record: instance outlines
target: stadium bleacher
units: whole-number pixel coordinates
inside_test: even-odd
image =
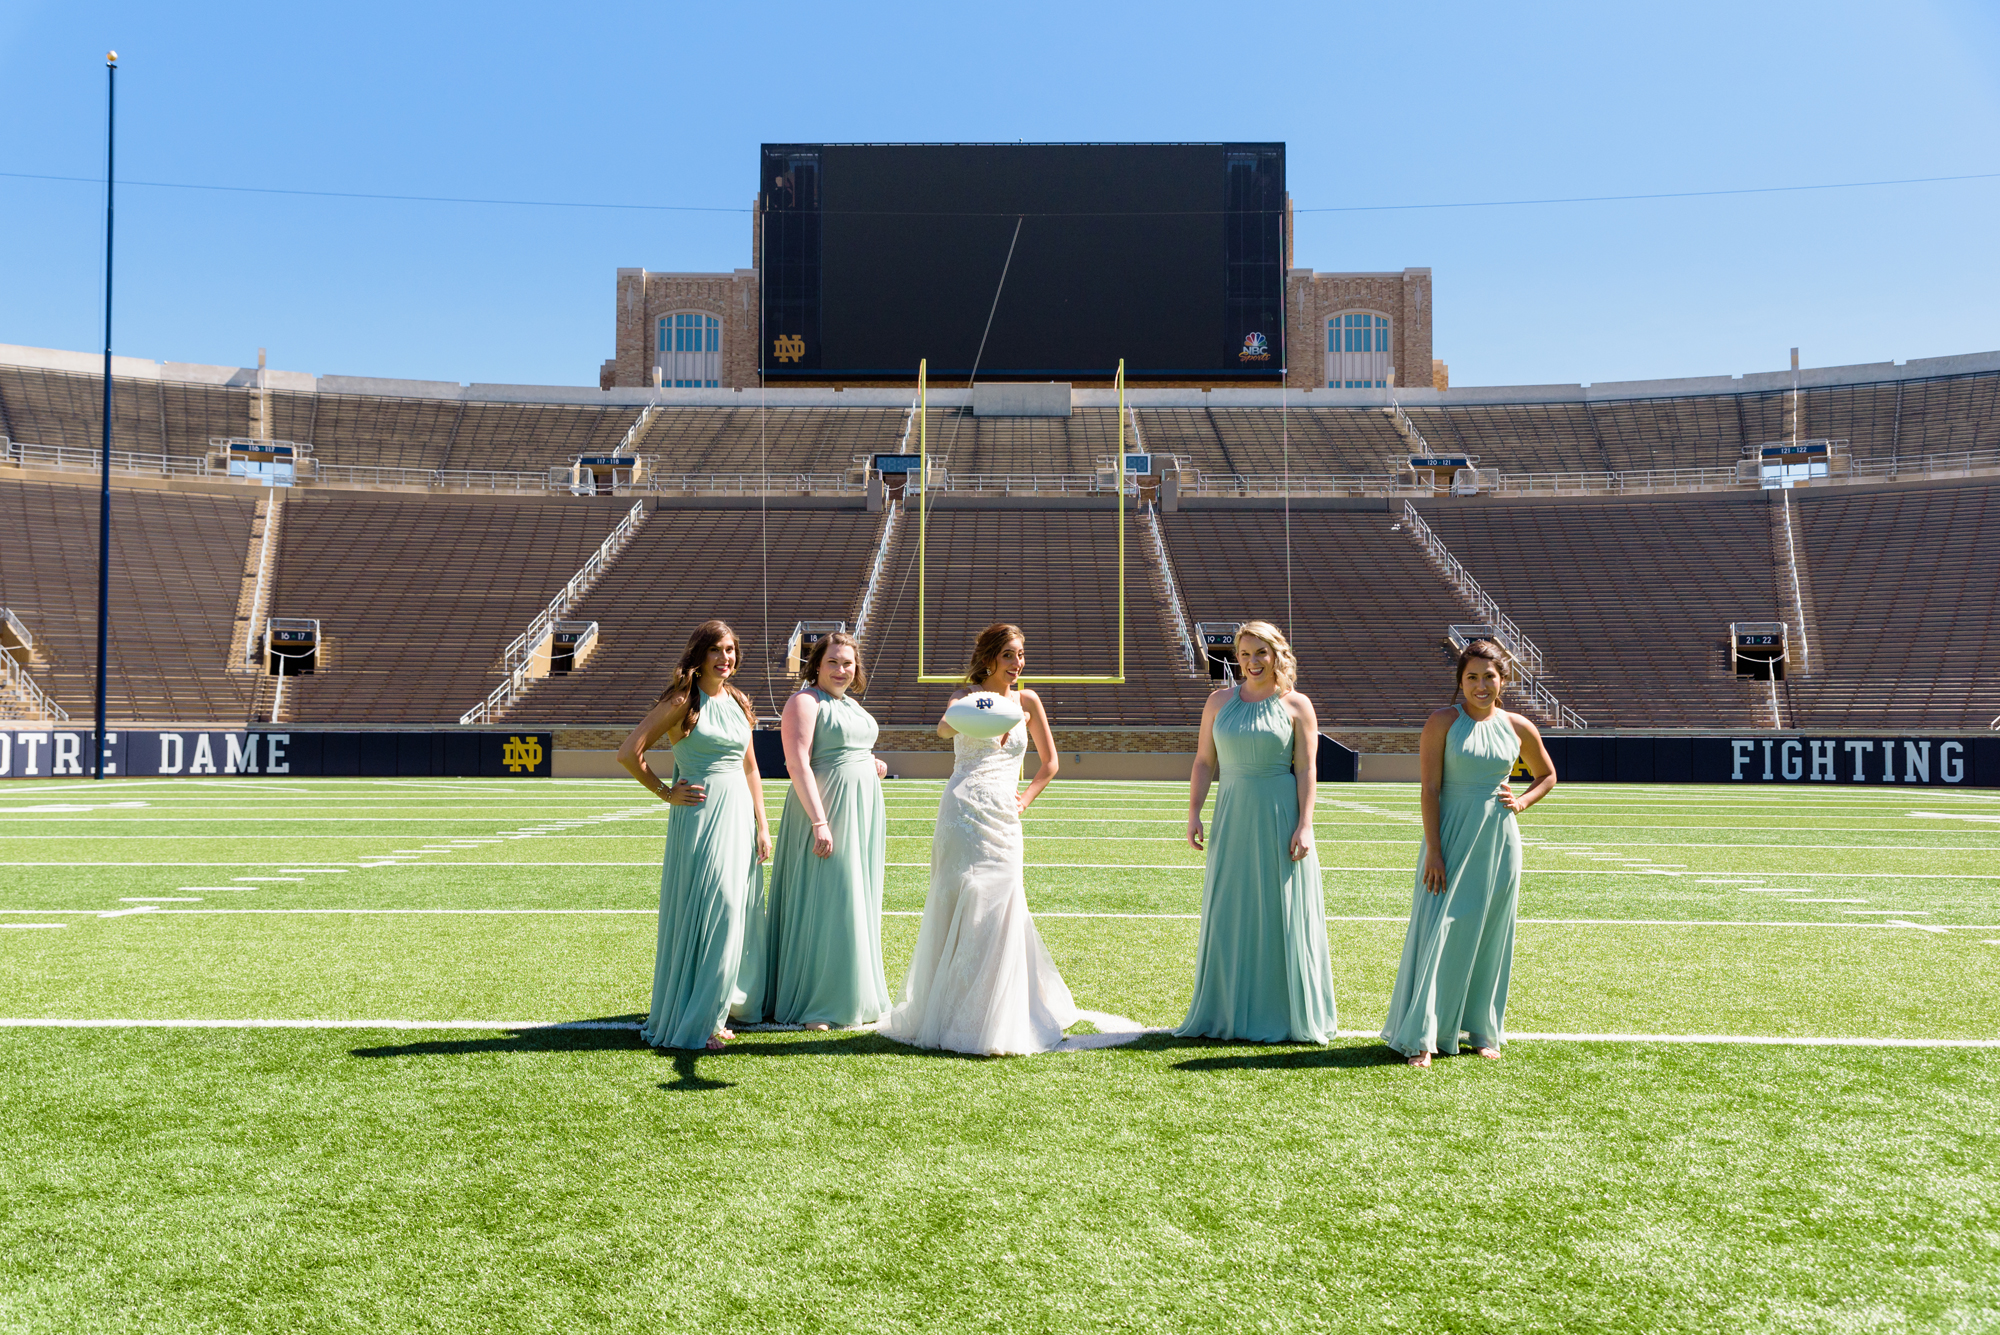
[[[1108,675],[1117,672],[1117,530],[1113,508],[1105,503],[1063,505],[1049,503],[1001,508],[938,508],[930,511],[927,554],[925,669],[936,676],[961,672],[977,632],[998,620],[1019,623],[1028,638],[1028,675]],[[1127,687],[1060,682],[1036,685],[1053,719],[1063,727],[1188,727],[1197,721],[1209,684],[1191,677],[1169,633],[1162,592],[1146,553],[1150,540],[1138,513],[1127,510]],[[898,526],[881,603],[863,645],[874,678],[867,703],[886,727],[934,725],[951,686],[917,684],[916,511],[908,506]]]
[[[1355,503],[1339,509],[1294,507],[1289,519],[1293,559],[1290,618],[1286,615],[1285,515],[1268,509],[1187,512],[1162,517],[1188,615],[1197,622],[1263,619],[1290,626],[1290,638],[1300,661],[1300,689],[1312,698],[1324,723],[1349,727],[1393,727],[1420,724],[1428,710],[1449,700],[1451,661],[1442,644],[1447,627],[1473,618],[1416,543],[1390,528],[1398,519],[1380,501],[1367,508]]]
[[[329,476],[287,494],[270,614],[320,617],[328,646],[323,671],[288,684],[284,717],[304,722],[450,722],[497,684],[499,651],[568,579],[632,502],[554,494],[497,502],[446,494],[361,495],[358,469],[493,470],[531,476],[631,439],[675,491],[693,477],[750,492],[770,473],[768,516],[721,498],[664,502],[573,616],[602,622],[598,656],[580,673],[537,683],[509,720],[607,724],[641,713],[694,619],[721,614],[746,635],[746,684],[767,695],[785,684],[768,675],[797,619],[854,619],[884,518],[861,509],[855,459],[899,447],[910,416],[897,406],[664,406],[303,390],[269,389],[268,434],[312,443]],[[1992,635],[1993,480],[1935,478],[1967,451],[2000,449],[2000,371],[1722,392],[1560,401],[1428,401],[1405,408],[1435,450],[1476,454],[1483,470],[1513,475],[1733,467],[1747,448],[1791,434],[1845,441],[1863,486],[1815,486],[1790,492],[1815,661],[1778,688],[1785,723],[1825,727],[1981,727],[2000,707],[1982,655]],[[1536,499],[1499,495],[1417,501],[1444,542],[1549,656],[1549,688],[1598,727],[1769,727],[1772,695],[1731,677],[1722,645],[1730,621],[1784,618],[1771,494],[1709,481],[1687,496]],[[1118,446],[1116,410],[1079,405],[1068,418],[986,417],[934,405],[928,440],[956,483],[983,478],[932,511],[931,668],[952,671],[970,633],[1011,609],[1044,609],[1033,636],[1036,670],[1108,671],[1114,548],[1102,497],[1068,499]],[[1391,728],[1435,696],[1442,628],[1471,615],[1414,544],[1392,532],[1402,499],[1294,503],[1294,629],[1311,689],[1331,724]],[[260,707],[249,678],[224,670],[257,494],[208,478],[175,493],[117,481],[116,606],[172,607],[171,618],[125,616],[114,634],[113,711],[125,717],[234,720]],[[1387,475],[1411,448],[1382,407],[1245,407],[1136,406],[1126,443],[1216,477],[1326,476]],[[9,484],[0,601],[49,624],[31,627],[53,662],[36,675],[68,709],[88,702],[94,609],[93,498],[30,468]],[[1278,614],[1271,553],[1282,549],[1282,514],[1270,499],[1206,509],[1198,493],[1158,519],[1191,621]],[[1188,676],[1140,518],[1130,542],[1130,687],[1050,686],[1051,707],[1073,727],[1185,727],[1208,685]],[[253,432],[252,389],[162,374],[117,385],[115,448],[193,460],[216,438]],[[0,364],[0,436],[87,453],[98,444],[101,380],[73,367]],[[943,689],[914,686],[913,521],[900,524],[869,638],[878,684],[870,700],[890,726],[927,725]],[[773,535],[768,645],[760,557],[765,522]],[[998,600],[966,550],[1000,553]],[[847,492],[812,507],[784,496],[803,487]]]
[[[283,721],[453,722],[498,683],[501,651],[571,578],[629,508],[616,501],[387,497],[329,491],[305,494],[286,502],[270,615],[319,619],[322,667],[312,675],[287,679]]]
[[[1729,622],[1781,619],[1773,564],[1770,492],[1614,501],[1436,501],[1419,507],[1428,523],[1545,655],[1549,689],[1597,727],[1770,727],[1768,692],[1730,674],[1727,647]]]
[[[110,570],[111,626],[106,687],[108,716],[122,721],[227,720],[244,718],[255,678],[225,672],[257,494],[197,495],[118,489],[112,495],[114,540]],[[93,489],[0,479],[0,602],[24,621],[47,665],[35,669],[38,684],[75,717],[89,717],[95,694],[98,496]]]
[[[1806,568],[1811,572],[1814,617],[1811,672],[1787,682],[1802,727],[1853,729],[1983,728],[2000,708],[2000,675],[1994,663],[2000,630],[2000,485],[1942,481],[1893,490],[1845,489],[1798,493],[1794,508]]]
[[[519,724],[637,723],[669,683],[689,633],[703,620],[720,617],[737,630],[742,658],[737,682],[763,713],[775,714],[792,688],[784,673],[785,642],[797,620],[853,620],[884,518],[857,508],[803,508],[778,504],[762,512],[754,505],[730,509],[666,506],[653,510],[610,569],[568,614],[569,619],[599,623],[599,645],[584,671],[551,677],[536,682],[506,719]],[[764,535],[768,532],[769,612],[765,611]],[[486,693],[484,686],[449,713],[452,719]]]

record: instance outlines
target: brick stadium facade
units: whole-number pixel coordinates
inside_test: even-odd
[[[616,278],[615,356],[602,363],[600,388],[644,388],[654,384],[654,369],[662,363],[661,322],[689,312],[716,319],[720,327],[716,367],[718,388],[753,388],[759,384],[758,327],[761,306],[757,270],[739,269],[726,273],[651,272],[636,268],[620,268]],[[1354,312],[1387,320],[1389,361],[1398,387],[1446,389],[1449,380],[1444,362],[1434,359],[1432,327],[1433,279],[1429,268],[1410,268],[1394,273],[1317,273],[1310,269],[1290,269],[1287,276],[1288,382],[1293,388],[1314,388],[1327,384],[1328,322]]]

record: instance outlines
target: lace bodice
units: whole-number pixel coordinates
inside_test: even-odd
[[[977,774],[982,778],[991,777],[1013,784],[1019,777],[1022,759],[1028,747],[1025,721],[1000,738],[984,739],[958,734],[954,738],[954,780]]]

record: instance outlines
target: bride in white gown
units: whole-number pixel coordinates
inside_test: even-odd
[[[1040,937],[1024,900],[1022,814],[1057,773],[1056,753],[1046,712],[1033,691],[1018,691],[1027,720],[997,740],[968,737],[939,722],[939,735],[954,737],[955,766],[942,798],[933,845],[931,883],[914,958],[899,1000],[879,1030],[892,1039],[917,1046],[980,1054],[1023,1054],[1054,1050],[1079,1013]],[[975,644],[967,685],[953,699],[977,688],[1012,695],[1025,664],[1025,639],[1019,628],[1003,624],[987,628]],[[1042,762],[1032,782],[1017,794],[1020,767],[1031,733]]]

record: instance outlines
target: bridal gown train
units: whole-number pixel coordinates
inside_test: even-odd
[[[1062,1043],[1064,1030],[1078,1019],[1075,1004],[1040,938],[1026,904],[1023,881],[1023,836],[1016,800],[1021,758],[1028,747],[1024,727],[1017,727],[1002,739],[977,739],[960,734],[954,738],[955,765],[941,802],[933,845],[931,884],[913,960],[898,1003],[880,1027],[884,1035],[910,1045],[979,1054],[1023,1054],[1053,1050]]]

